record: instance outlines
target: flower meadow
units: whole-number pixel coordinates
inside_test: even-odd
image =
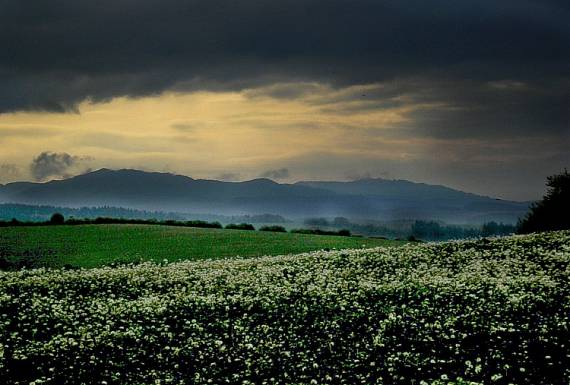
[[[289,256],[133,265],[77,270],[28,270],[0,273],[0,378],[4,384],[417,384],[569,384],[570,376],[570,231],[494,239],[433,244],[412,244],[401,247],[316,252]]]

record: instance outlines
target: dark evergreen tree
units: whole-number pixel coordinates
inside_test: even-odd
[[[524,219],[518,223],[518,233],[527,233],[570,229],[570,175],[566,169],[563,173],[555,175],[549,176],[546,183],[548,190],[542,200],[532,205],[529,212]]]

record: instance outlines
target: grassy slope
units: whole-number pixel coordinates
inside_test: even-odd
[[[96,267],[115,262],[130,262],[142,260],[160,261],[195,260],[239,256],[246,257],[297,253],[328,248],[347,248],[372,247],[398,244],[399,242],[365,238],[309,235],[250,231],[207,229],[144,225],[83,225],[76,226],[14,227],[0,228],[0,254],[11,260],[22,258],[30,259],[34,266],[44,265],[58,267],[68,264],[78,267]]]

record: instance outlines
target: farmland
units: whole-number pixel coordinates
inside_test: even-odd
[[[447,384],[569,384],[570,374],[570,231],[487,240],[436,244],[409,244],[402,247],[323,251],[294,255],[157,264],[153,263],[77,270],[30,270],[0,273],[0,377],[8,384]]]
[[[371,247],[401,244],[401,242],[364,238],[246,231],[213,229],[187,228],[167,226],[133,225],[77,225],[73,226],[0,227],[0,256],[15,264],[21,263],[23,267],[96,267],[112,264],[120,264],[144,261],[171,262],[181,260],[195,260],[234,257],[247,257],[298,253],[323,249],[333,249]]]

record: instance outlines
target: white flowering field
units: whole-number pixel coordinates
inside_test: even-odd
[[[6,384],[432,384],[566,384],[570,383],[570,232],[560,232],[491,240],[414,245],[394,248],[323,252],[252,259],[152,264],[77,270],[36,270],[0,273],[0,380]]]

